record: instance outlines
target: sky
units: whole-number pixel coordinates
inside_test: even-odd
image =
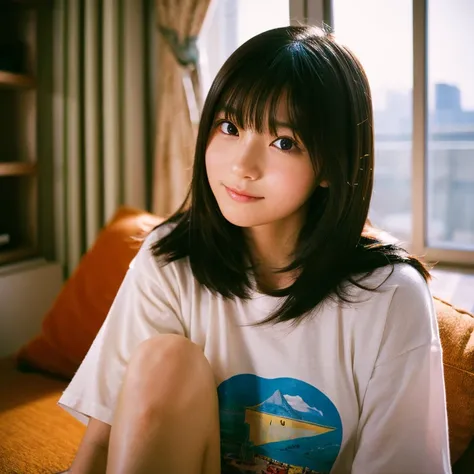
[[[388,89],[410,89],[412,85],[412,0],[334,0],[334,26],[337,37],[357,54],[367,72],[376,102],[384,101],[383,92]],[[474,56],[470,45],[474,44],[474,0],[428,0],[428,78],[431,96],[434,83],[443,82],[458,86],[461,90],[462,108],[474,110]]]

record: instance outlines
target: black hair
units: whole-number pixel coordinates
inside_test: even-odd
[[[347,281],[363,289],[374,291],[378,288],[367,288],[357,275],[366,276],[378,268],[405,262],[415,267],[427,281],[429,274],[423,263],[398,246],[379,240],[367,221],[373,186],[374,167],[373,116],[370,88],[364,71],[358,60],[348,48],[338,43],[330,33],[315,27],[291,26],[270,30],[254,37],[237,49],[224,64],[213,82],[204,105],[198,131],[192,179],[187,198],[179,210],[166,221],[175,223],[173,230],[153,246],[154,257],[168,263],[188,256],[195,279],[213,292],[227,298],[248,298],[252,287],[249,249],[245,242],[242,229],[230,223],[223,217],[209,184],[205,164],[206,150],[216,115],[223,107],[239,127],[274,130],[277,103],[286,93],[289,118],[310,156],[317,176],[317,184],[324,180],[330,183],[328,187],[317,186],[309,201],[306,221],[300,232],[292,263],[282,271],[296,271],[298,276],[290,287],[269,292],[276,296],[285,296],[284,302],[266,321],[276,322],[300,319],[329,297],[348,302]]]

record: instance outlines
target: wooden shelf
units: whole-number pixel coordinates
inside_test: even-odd
[[[19,89],[29,89],[35,87],[35,82],[33,78],[27,75],[22,74],[18,74],[0,70],[0,88]]]
[[[52,0],[0,0],[0,31],[3,60],[0,65],[0,233],[3,237],[0,246],[0,268],[22,261],[37,257],[41,254],[38,236],[38,203],[39,173],[41,169],[36,156],[37,146],[36,131],[39,117],[37,99],[37,89],[40,85],[35,72],[39,65],[37,38],[39,33],[50,24],[52,11],[48,12],[43,7]]]
[[[29,246],[21,246],[19,247],[2,251],[0,246],[0,265],[8,263],[15,262],[35,256],[37,253],[33,247]]]
[[[5,162],[5,163],[0,162],[0,177],[11,176],[19,176],[32,175],[36,174],[36,163]]]

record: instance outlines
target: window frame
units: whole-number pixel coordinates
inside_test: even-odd
[[[332,6],[331,4],[332,0],[289,0],[290,8],[290,25],[309,24],[319,25],[325,24],[332,26],[333,23],[332,18]]]
[[[428,47],[428,0],[412,1],[413,13],[413,59],[414,63],[413,72],[413,134],[412,175],[413,223],[413,252],[424,255],[428,261],[434,261],[449,265],[464,266],[474,266],[474,251],[432,247],[427,244],[427,211],[427,192],[426,167],[428,147],[427,135],[428,83],[428,59],[427,55]]]
[[[428,147],[427,135],[428,103],[428,59],[427,55],[428,39],[428,0],[412,0],[413,22],[413,115],[412,148],[412,242],[408,244],[408,250],[414,254],[423,256],[426,261],[438,263],[447,267],[474,267],[474,251],[432,247],[427,244],[427,192],[426,167]],[[332,0],[317,0],[323,7],[322,18],[308,18],[308,23],[321,24],[322,20],[331,27],[334,27]],[[313,0],[303,0],[307,12]]]

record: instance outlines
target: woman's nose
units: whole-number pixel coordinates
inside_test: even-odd
[[[262,155],[263,151],[258,144],[248,143],[238,150],[236,155],[232,164],[232,172],[239,178],[253,181],[259,179],[262,173]]]

